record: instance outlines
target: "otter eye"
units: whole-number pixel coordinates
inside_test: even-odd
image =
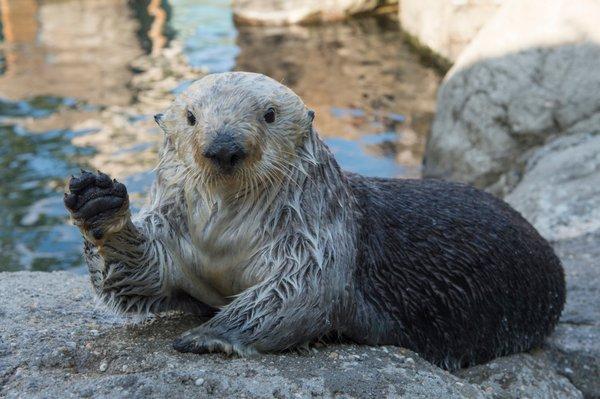
[[[264,113],[264,118],[267,123],[273,123],[275,120],[275,111],[273,108],[269,108],[265,114]]]
[[[190,126],[194,126],[196,123],[196,119],[192,112],[188,110],[187,113],[187,121]]]

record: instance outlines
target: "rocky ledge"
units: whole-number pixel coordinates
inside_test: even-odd
[[[0,397],[12,398],[21,397],[180,397],[187,396],[246,397],[372,397],[519,398],[523,397],[572,398],[582,397],[581,392],[555,370],[553,349],[511,356],[452,374],[430,364],[411,351],[395,347],[369,347],[349,345],[318,345],[303,353],[294,352],[245,358],[227,357],[219,354],[209,355],[180,354],[171,348],[171,340],[183,331],[202,321],[191,316],[170,314],[137,324],[107,314],[95,304],[87,278],[64,272],[48,273],[19,272],[0,274]],[[568,352],[569,345],[567,341],[562,349]],[[573,372],[573,363],[564,366]]]

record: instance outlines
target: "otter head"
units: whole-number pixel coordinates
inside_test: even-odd
[[[288,88],[272,79],[260,74],[240,72],[210,74],[195,82],[177,98],[166,112],[154,117],[175,149],[177,158],[192,170],[197,170],[199,178],[213,186],[235,188],[263,182],[273,182],[294,168],[291,164],[298,159],[298,149],[310,133],[314,113],[308,110],[300,98]]]

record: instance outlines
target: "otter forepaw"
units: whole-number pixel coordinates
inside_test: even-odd
[[[123,184],[111,179],[108,175],[100,172],[94,173],[83,171],[78,177],[72,176],[68,184],[68,190],[64,197],[64,204],[71,214],[74,224],[78,226],[89,241],[94,242],[100,241],[108,234],[121,230],[129,219],[129,203],[127,191]]]
[[[173,348],[180,352],[189,352],[199,354],[218,352],[224,353],[229,355],[234,354],[241,356],[248,356],[256,353],[254,349],[239,344],[221,334],[214,332],[207,328],[200,326],[186,332],[173,342]]]

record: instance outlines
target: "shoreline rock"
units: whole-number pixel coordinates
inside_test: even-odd
[[[596,22],[600,17],[600,4],[592,0],[580,0],[575,7],[568,0],[531,1],[508,0],[465,49],[446,76],[438,94],[437,111],[425,152],[424,176],[467,182],[503,198],[519,211],[549,240],[556,241],[574,238],[600,230],[600,130],[600,69],[595,67],[600,61],[600,26]]]
[[[488,364],[460,371],[454,375],[430,364],[411,351],[395,347],[371,347],[352,345],[317,345],[302,354],[295,352],[265,355],[249,358],[228,358],[219,354],[202,356],[178,353],[171,348],[171,340],[180,333],[202,321],[196,317],[173,314],[161,316],[140,324],[125,323],[121,318],[105,314],[102,309],[95,306],[87,277],[65,272],[7,272],[0,275],[0,397],[161,397],[199,396],[236,397],[343,397],[480,398],[494,397],[513,398],[543,393],[549,397],[580,398],[582,394],[564,378],[556,374],[544,357],[537,353],[516,355],[495,360]]]

